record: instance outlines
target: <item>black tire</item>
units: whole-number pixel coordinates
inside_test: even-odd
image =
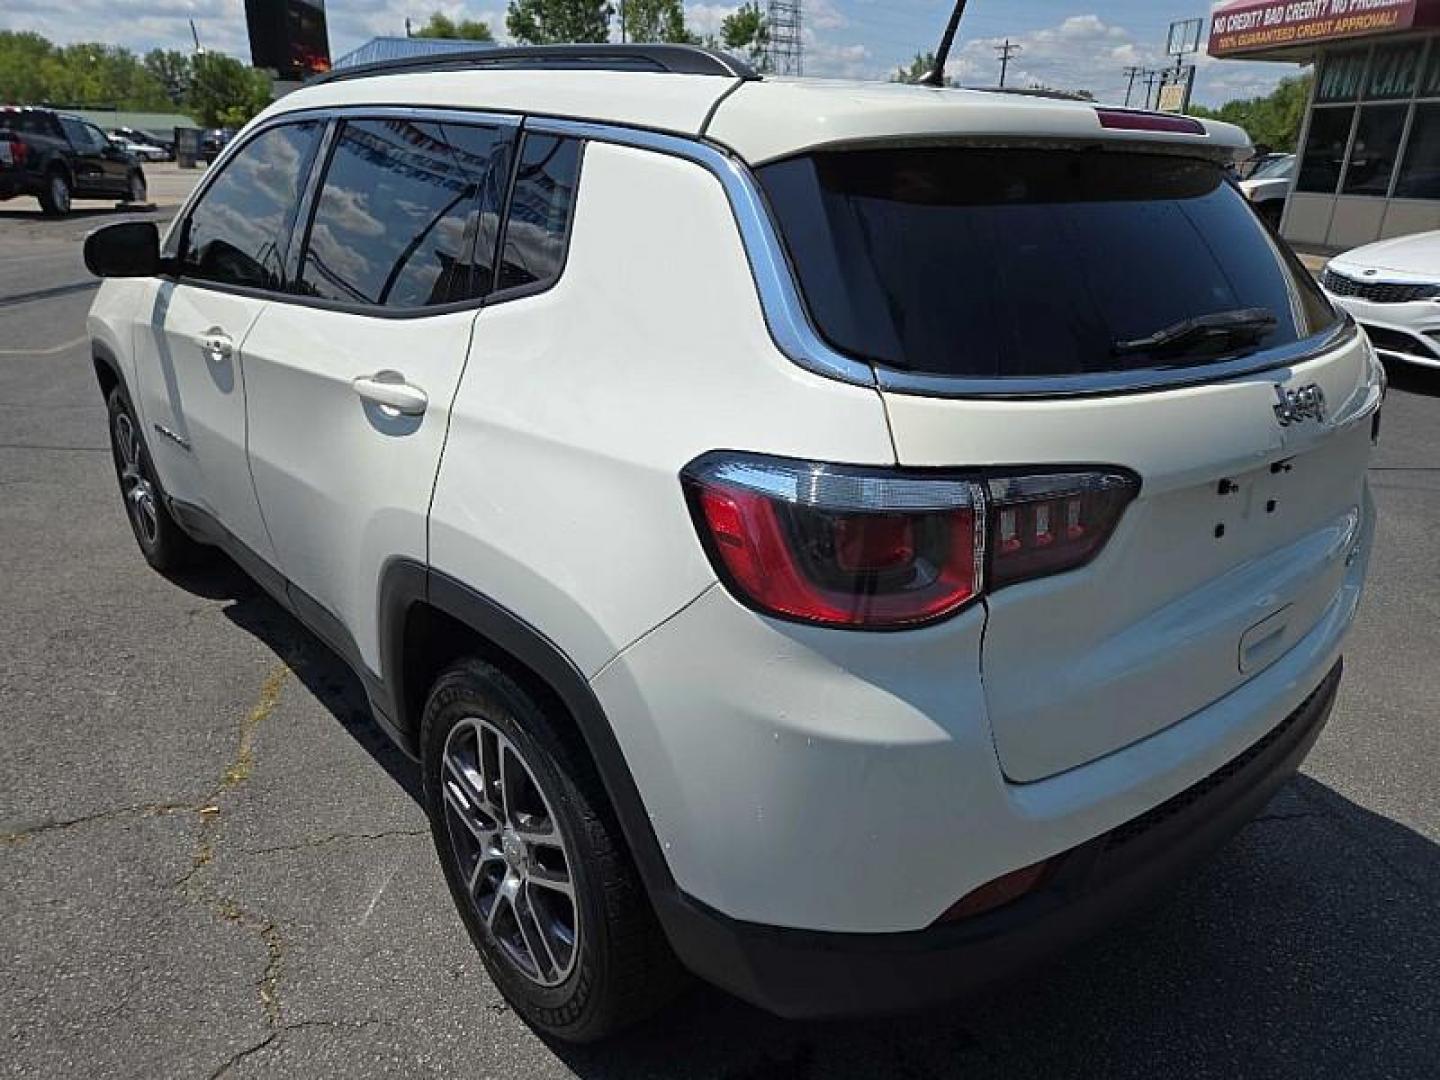
[[[68,214],[71,208],[72,190],[70,182],[63,170],[56,168],[46,174],[44,187],[38,197],[42,210],[47,216],[60,217]]]
[[[1281,224],[1285,203],[1276,199],[1259,205],[1257,209],[1260,216],[1272,230],[1278,234]]]
[[[454,665],[437,680],[425,705],[421,733],[425,799],[435,845],[455,904],[494,984],[523,1018],[541,1032],[567,1042],[592,1042],[648,1015],[674,998],[685,979],[653,912],[593,765],[572,729],[554,719],[506,673],[485,662],[469,658]],[[559,984],[545,987],[525,973],[486,924],[461,864],[464,854],[449,830],[464,827],[453,821],[446,804],[444,755],[452,732],[465,721],[468,732],[475,720],[502,734],[520,756],[556,819],[575,896],[576,938],[571,971]]]
[[[125,202],[131,204],[143,204],[147,201],[148,189],[147,183],[143,174],[139,169],[130,174],[128,181],[128,187]]]
[[[205,548],[182,531],[170,514],[139,423],[131,405],[118,385],[109,393],[107,401],[111,450],[125,511],[141,553],[152,568],[163,573],[170,573],[196,563]]]

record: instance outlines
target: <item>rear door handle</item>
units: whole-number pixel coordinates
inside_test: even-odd
[[[403,415],[416,416],[423,414],[428,406],[428,396],[423,390],[407,383],[401,373],[385,369],[370,376],[356,378],[352,384],[356,393],[363,399]]]
[[[220,327],[213,327],[203,333],[200,338],[201,350],[208,357],[217,361],[230,359],[233,354],[233,340]]]

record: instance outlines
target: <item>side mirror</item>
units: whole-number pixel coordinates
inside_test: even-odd
[[[106,225],[89,234],[84,241],[84,261],[87,268],[93,275],[100,277],[148,277],[158,275],[161,271],[158,229],[153,221],[126,221]]]

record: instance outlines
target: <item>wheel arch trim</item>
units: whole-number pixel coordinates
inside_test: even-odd
[[[451,576],[410,559],[392,559],[381,573],[379,618],[382,678],[397,711],[396,724],[413,750],[418,744],[419,717],[406,715],[412,689],[404,685],[405,634],[409,611],[419,602],[457,621],[519,664],[556,694],[571,716],[589,752],[643,882],[662,919],[667,900],[679,897],[678,889],[646,811],[641,796],[606,713],[584,675],[568,655],[543,632],[496,601]]]

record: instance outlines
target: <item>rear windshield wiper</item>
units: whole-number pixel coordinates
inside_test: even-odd
[[[1277,324],[1276,316],[1267,308],[1248,308],[1203,315],[1180,321],[1143,338],[1117,341],[1112,345],[1112,352],[1117,355],[1185,351],[1199,344],[1220,341],[1231,343],[1254,340],[1273,330]]]

